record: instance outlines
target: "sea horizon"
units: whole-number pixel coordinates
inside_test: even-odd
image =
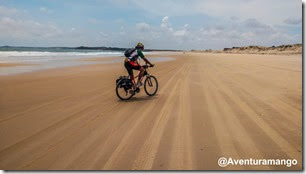
[[[9,64],[26,65],[24,66],[12,66],[4,67],[6,66],[0,68],[0,75],[7,75],[16,74],[35,71],[44,69],[59,68],[63,67],[94,64],[116,63],[122,61],[124,56],[123,53],[126,48],[102,47],[83,47],[85,46],[77,47],[27,47],[5,46],[0,48],[0,64]],[[119,58],[106,61],[79,61],[82,59],[101,58],[101,60],[108,57],[114,57],[114,56]],[[149,55],[157,54],[160,52],[145,51],[144,54]],[[169,59],[165,58],[160,58],[154,60],[161,61],[165,61]],[[166,54],[165,52],[162,53]]]

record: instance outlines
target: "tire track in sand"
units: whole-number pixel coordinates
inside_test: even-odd
[[[225,88],[225,86],[215,79],[219,79],[217,77],[211,79],[214,84],[222,91],[223,91],[223,94],[228,94],[232,101],[236,103],[242,111],[249,114],[244,115],[246,116],[251,120],[263,131],[279,146],[291,159],[294,159],[300,155],[300,153],[286,140],[275,130],[264,120],[260,117],[259,116],[254,109],[249,106],[245,101],[240,99],[237,95],[230,90],[230,88]],[[216,67],[215,66],[214,71],[218,71]]]
[[[121,142],[115,150],[112,155],[103,167],[103,169],[112,169],[116,163],[116,161],[120,159],[120,154],[122,154],[126,149],[126,143],[130,141],[132,136],[135,132],[137,128],[140,124],[146,117],[153,109],[155,105],[151,104],[146,107],[146,105],[142,107],[146,109],[141,113],[143,114],[138,115],[139,118],[135,121],[134,125],[125,135],[121,141]],[[160,92],[161,93],[171,85],[173,85],[174,82],[172,81],[176,80],[176,78],[184,68],[184,66],[182,66],[167,82],[164,86]],[[170,96],[176,92],[173,90],[172,89],[171,95],[167,96],[165,104],[167,105],[165,106],[169,105],[169,100],[174,96]],[[175,84],[176,87],[179,81],[178,80]],[[156,101],[157,104],[160,101]],[[137,166],[136,167],[140,166],[136,163]]]

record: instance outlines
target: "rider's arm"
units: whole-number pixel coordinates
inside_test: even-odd
[[[145,62],[151,66],[154,66],[149,60],[144,57],[145,58],[142,58]]]
[[[142,52],[142,50],[141,52],[138,48],[137,51],[137,52],[140,57],[147,63],[145,64],[150,64],[148,65],[153,66],[153,64],[147,59],[145,57]]]

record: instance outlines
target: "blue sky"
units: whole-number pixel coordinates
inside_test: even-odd
[[[147,48],[168,49],[220,49],[227,47],[250,45],[263,45],[268,46],[284,44],[302,43],[302,1],[298,0],[194,0],[187,1],[183,0],[158,0],[154,1],[144,0],[89,0],[85,1],[79,0],[0,0],[0,45],[29,46],[102,46],[131,47],[141,40]]]

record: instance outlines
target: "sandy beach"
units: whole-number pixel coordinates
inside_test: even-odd
[[[176,61],[158,62],[149,72],[159,80],[159,90],[156,96],[148,97],[143,90],[129,101],[120,101],[115,94],[115,80],[121,75],[127,75],[122,63],[87,65],[46,70],[14,75],[0,76],[0,169],[5,170],[124,170],[283,170],[302,170],[302,55],[274,55],[193,53],[187,52],[168,55]],[[237,159],[296,159],[299,163],[294,166],[232,166],[220,167],[217,160],[222,157]]]

